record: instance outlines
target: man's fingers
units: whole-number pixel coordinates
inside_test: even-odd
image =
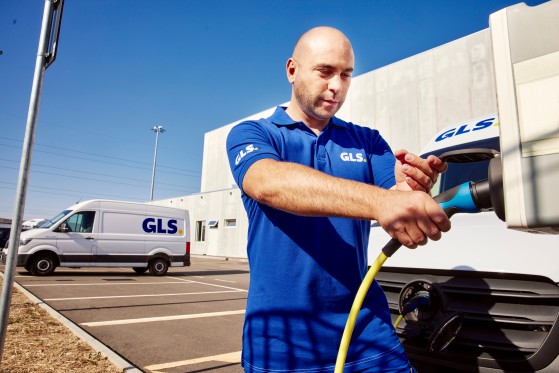
[[[438,157],[431,156],[427,159],[424,159],[411,153],[409,153],[403,150],[399,150],[394,153],[397,160],[402,163],[402,171],[408,176],[415,180],[425,189],[429,190],[437,180],[439,172],[439,169],[446,169],[446,163],[442,162]]]
[[[430,155],[427,159],[427,161],[431,167],[431,168],[435,169],[438,173],[442,173],[446,171],[448,168],[448,163],[444,162],[439,158],[433,155]]]
[[[434,183],[430,176],[429,176],[423,172],[418,168],[412,166],[408,164],[403,164],[402,169],[406,177],[406,181],[410,187],[415,190],[420,190],[425,191],[430,190]],[[436,182],[436,176],[435,179]]]

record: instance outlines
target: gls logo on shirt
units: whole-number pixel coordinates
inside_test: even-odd
[[[247,146],[246,147],[246,148],[240,151],[238,155],[236,156],[235,161],[235,165],[238,165],[242,159],[244,157],[248,154],[254,151],[258,150],[259,149],[252,144],[251,144]]]
[[[366,158],[360,153],[356,153],[356,154],[348,152],[344,152],[340,154],[340,156],[341,160],[345,162],[367,162]]]

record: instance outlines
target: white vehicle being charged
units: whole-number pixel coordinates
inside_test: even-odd
[[[531,233],[509,229],[499,215],[498,207],[493,204],[493,209],[474,214],[460,213],[451,217],[452,228],[438,241],[431,241],[415,250],[401,249],[388,259],[376,277],[388,299],[394,321],[406,308],[406,304],[419,299],[425,303],[406,314],[396,329],[411,361],[418,370],[432,373],[451,372],[559,372],[559,239],[557,235]],[[496,115],[489,115],[463,122],[440,131],[424,149],[422,156],[433,154],[444,157],[449,165],[448,171],[440,175],[439,181],[432,191],[433,197],[468,181],[477,183],[492,178],[490,165],[500,158],[499,123]],[[390,236],[375,222],[370,234],[369,261],[375,259]]]
[[[90,200],[73,205],[48,221],[38,228],[22,232],[18,252],[17,265],[22,266],[32,274],[39,276],[49,275],[58,267],[131,267],[139,274],[147,271],[156,276],[164,275],[170,266],[190,266],[190,232],[188,211],[181,209],[129,202],[100,200]],[[5,248],[3,258],[8,254]]]

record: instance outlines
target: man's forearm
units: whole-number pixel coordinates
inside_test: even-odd
[[[305,216],[333,216],[372,220],[376,218],[375,211],[382,202],[382,195],[387,192],[380,188],[360,182],[334,177],[308,167],[292,163],[263,159],[252,165],[246,174],[243,183],[243,191],[257,201],[278,209]]]

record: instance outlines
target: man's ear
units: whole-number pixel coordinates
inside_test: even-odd
[[[296,61],[292,58],[287,59],[286,68],[286,72],[288,81],[292,84],[294,83],[296,71],[297,69],[297,65]]]

